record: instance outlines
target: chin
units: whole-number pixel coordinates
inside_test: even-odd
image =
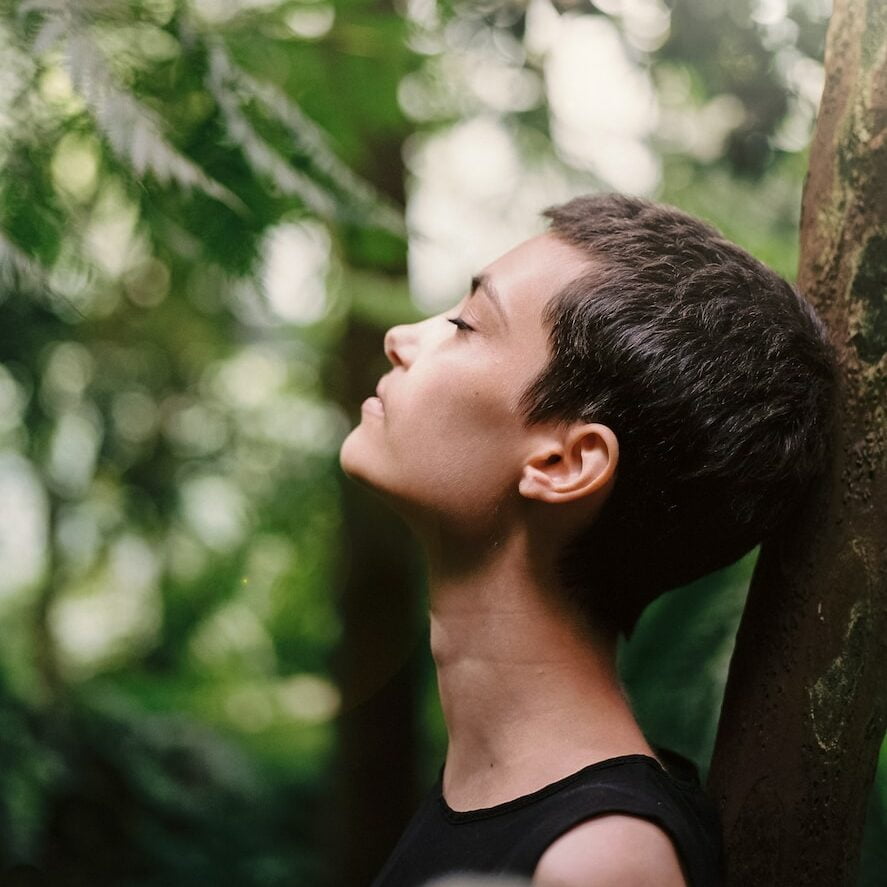
[[[377,473],[373,468],[371,455],[357,433],[359,426],[348,435],[340,446],[339,455],[339,463],[342,470],[348,477],[357,482],[372,489],[378,489]]]
[[[341,445],[339,453],[339,463],[342,470],[349,478],[375,495],[380,501],[405,518],[410,510],[399,494],[389,485],[385,483],[378,465],[373,466],[366,450],[352,432]]]
[[[359,427],[359,425],[351,431],[341,444],[339,452],[339,463],[342,470],[345,474],[357,480],[361,470],[360,446],[356,438],[356,433]]]

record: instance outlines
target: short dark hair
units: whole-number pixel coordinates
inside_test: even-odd
[[[614,486],[597,519],[568,543],[558,563],[563,589],[588,620],[630,634],[643,608],[658,595],[735,561],[779,528],[828,467],[836,386],[836,362],[823,324],[810,304],[790,284],[710,226],[672,207],[621,194],[579,197],[544,211],[555,237],[588,253],[594,267],[552,297],[542,313],[550,344],[550,362],[523,392],[518,405],[527,425],[553,420],[599,422],[613,429],[621,448]]]

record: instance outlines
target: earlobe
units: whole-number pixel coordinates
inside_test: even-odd
[[[619,455],[618,440],[610,428],[597,422],[570,426],[556,437],[548,436],[536,449],[525,465],[519,484],[519,492],[526,497],[554,503],[584,498],[607,488],[615,476]]]

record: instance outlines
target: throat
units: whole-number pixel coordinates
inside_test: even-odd
[[[601,760],[633,753],[655,756],[635,718],[612,663],[599,652],[582,645],[573,647],[563,639],[544,647],[522,646],[487,657],[476,655],[453,658],[438,664],[438,686],[449,739],[443,782],[444,799],[454,811],[491,807],[530,793]]]
[[[443,782],[443,798],[456,812],[493,806],[530,793],[598,761],[627,754],[654,755],[633,715],[617,674],[615,635],[598,635],[585,628],[550,591],[549,574],[529,568],[533,560],[513,550],[501,552],[500,565],[469,575],[432,570],[430,588],[430,639],[448,742]]]

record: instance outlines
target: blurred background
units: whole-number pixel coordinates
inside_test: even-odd
[[[427,644],[423,566],[404,525],[339,470],[338,449],[386,366],[381,337],[390,324],[420,319],[458,301],[474,271],[522,239],[544,230],[539,210],[583,192],[618,190],[664,200],[702,217],[791,280],[795,278],[801,188],[820,90],[828,0],[625,0],[455,3],[450,0],[29,0],[0,3],[0,871],[11,884],[353,886],[369,882],[443,761],[446,741]],[[622,673],[648,738],[694,759],[707,772],[732,643],[753,566],[754,552],[736,565],[658,600],[620,651]],[[882,885],[887,858],[887,768],[881,767],[871,795],[859,885]]]

